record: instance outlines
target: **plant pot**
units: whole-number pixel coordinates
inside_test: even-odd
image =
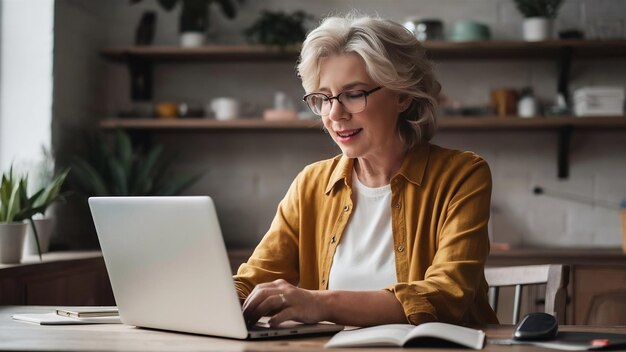
[[[189,31],[187,32],[182,32],[180,35],[180,46],[188,48],[197,47],[204,45],[205,41],[205,36],[204,32]]]
[[[13,264],[20,263],[22,256],[24,241],[26,235],[28,224],[19,222],[20,223],[4,223],[0,224],[0,263],[7,264]]]
[[[531,18],[526,18],[523,23],[523,39],[526,41],[532,41],[530,42],[547,40],[552,38],[552,26],[553,22],[551,19],[540,17],[533,17]]]
[[[50,238],[55,224],[54,218],[44,218],[42,219],[34,219],[33,222],[36,227],[39,238],[40,249],[42,254],[48,252],[50,242]],[[35,239],[35,234],[29,222],[27,222],[27,232],[24,244],[23,252],[23,256],[34,255],[38,255],[37,245]]]

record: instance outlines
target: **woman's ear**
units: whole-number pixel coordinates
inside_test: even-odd
[[[412,99],[409,95],[405,94],[400,94],[398,97],[397,110],[400,114],[401,113],[405,111],[410,107],[412,100]]]

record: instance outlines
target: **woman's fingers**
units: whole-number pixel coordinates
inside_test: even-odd
[[[293,312],[294,314],[294,309],[292,308],[287,308],[282,310],[273,316],[269,319],[269,323],[271,327],[276,327],[282,323],[288,320],[299,320],[294,317]]]
[[[248,325],[253,325],[263,316],[268,316],[273,315],[280,312],[282,309],[286,308],[285,300],[283,294],[278,294],[269,296],[259,304],[257,305],[256,309],[244,313],[245,318]]]
[[[244,303],[243,308],[243,312],[247,325],[253,325],[263,316],[271,316],[270,323],[273,327],[287,320],[294,320],[305,323],[315,323],[323,319],[323,308],[318,303],[319,299],[313,291],[298,288],[283,280],[277,280],[273,282],[257,285],[250,294]]]
[[[243,313],[247,323],[251,325],[257,322],[260,317],[277,313],[285,305],[286,299],[283,293],[289,290],[293,290],[295,287],[284,280],[280,279],[272,282],[260,284],[255,287],[243,304]]]

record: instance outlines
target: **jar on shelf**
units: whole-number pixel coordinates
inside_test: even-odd
[[[535,97],[533,93],[533,89],[530,87],[525,87],[521,89],[521,90],[518,102],[518,106],[517,113],[519,117],[526,118],[531,118],[537,116],[537,102]]]

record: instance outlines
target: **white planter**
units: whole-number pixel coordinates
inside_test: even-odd
[[[11,264],[19,263],[21,261],[25,235],[26,235],[28,224],[19,222],[20,223],[4,223],[0,224],[0,263]]]
[[[530,42],[547,40],[552,38],[552,25],[553,21],[551,19],[539,17],[533,17],[531,18],[526,18],[523,23],[523,39],[526,41],[532,41]]]
[[[180,34],[180,46],[189,48],[202,46],[205,42],[205,33],[201,32],[184,32]]]
[[[41,253],[45,253],[48,252],[50,242],[50,238],[54,227],[54,218],[45,218],[41,219],[35,219],[33,220],[38,232],[39,237],[39,241],[41,248]],[[27,232],[24,244],[23,253],[24,256],[31,255],[38,255],[37,246],[34,236],[35,236],[33,229],[29,222],[27,222],[28,226],[27,228]]]

